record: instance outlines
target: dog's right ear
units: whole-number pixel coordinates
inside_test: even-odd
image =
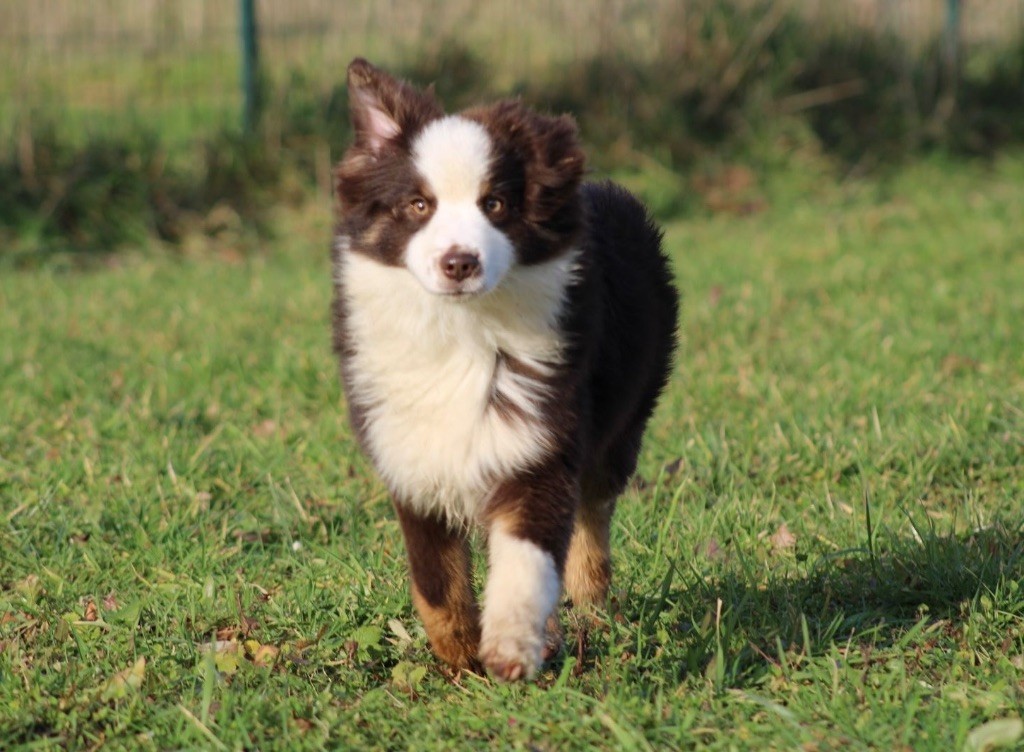
[[[396,79],[361,58],[357,58],[348,65],[347,79],[351,118],[355,134],[355,145],[377,155],[386,148],[393,145],[407,145],[408,136],[415,133],[426,123],[443,115],[443,108],[430,93],[421,91],[406,83]]]

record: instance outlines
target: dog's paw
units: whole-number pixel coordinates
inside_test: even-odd
[[[531,678],[542,663],[546,641],[548,617],[554,612],[561,592],[560,580],[552,555],[533,542],[508,534],[501,525],[495,524],[490,531],[489,542],[490,573],[485,591],[481,622],[480,659],[490,674],[499,680],[512,681]]]
[[[508,682],[532,678],[542,662],[545,640],[540,635],[493,635],[489,636],[485,634],[481,648],[480,659],[489,674],[498,680]]]

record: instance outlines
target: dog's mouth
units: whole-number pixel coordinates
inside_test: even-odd
[[[490,291],[485,285],[477,283],[472,285],[456,284],[444,284],[434,280],[425,281],[417,279],[423,292],[434,298],[455,301],[466,301],[482,297]]]
[[[466,300],[482,296],[489,291],[482,278],[472,279],[461,282],[453,282],[443,283],[433,288],[427,287],[428,291],[439,297],[454,300]]]
[[[452,300],[467,300],[477,298],[485,295],[487,291],[480,289],[468,290],[458,289],[456,290],[442,291],[435,294],[440,297]]]

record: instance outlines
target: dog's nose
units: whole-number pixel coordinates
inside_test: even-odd
[[[475,254],[457,248],[453,248],[443,255],[439,261],[442,271],[447,278],[460,282],[479,275],[481,271],[479,257]]]

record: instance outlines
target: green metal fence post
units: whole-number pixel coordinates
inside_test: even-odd
[[[247,133],[254,130],[259,115],[259,87],[258,28],[255,7],[255,0],[240,0],[240,25],[242,49],[242,82],[244,102],[243,107],[243,128]]]
[[[956,66],[959,59],[960,36],[961,0],[947,0],[947,11],[946,18],[945,39],[946,53],[948,64],[952,66]]]
[[[943,50],[943,91],[938,103],[937,114],[943,121],[947,122],[956,109],[961,65],[960,61],[961,49],[961,20],[962,0],[946,0],[946,19]]]

